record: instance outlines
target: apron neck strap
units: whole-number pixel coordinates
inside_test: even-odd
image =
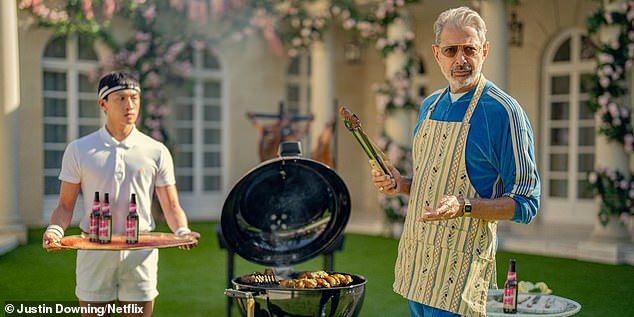
[[[478,102],[486,85],[486,80],[482,74],[481,73],[479,80],[476,90],[472,98],[468,109],[467,110],[463,119],[463,122],[470,122],[471,116],[472,116]]]
[[[467,110],[463,119],[463,122],[469,122],[476,106],[486,85],[486,80],[482,74],[481,74],[479,78],[476,90],[473,95],[469,106]],[[426,120],[430,119],[431,115],[433,112],[436,106],[445,93],[447,93],[448,88],[445,88],[439,95],[430,107],[429,111],[427,113]]]
[[[432,104],[430,107],[430,108],[427,113],[426,120],[429,120],[437,104],[443,96],[447,91],[449,89],[445,88],[443,90]]]

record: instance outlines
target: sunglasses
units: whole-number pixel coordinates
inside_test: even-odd
[[[442,47],[439,47],[441,54],[447,57],[452,58],[456,56],[458,51],[462,51],[466,57],[473,57],[479,53],[480,48],[470,44],[458,44],[456,45],[450,45]]]

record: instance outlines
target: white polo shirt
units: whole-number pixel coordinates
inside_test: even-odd
[[[60,180],[76,184],[80,183],[84,202],[84,214],[80,223],[80,229],[89,232],[89,216],[91,211],[94,192],[98,191],[102,202],[105,193],[109,193],[110,208],[112,215],[113,233],[124,233],[126,220],[131,194],[136,193],[137,211],[139,215],[139,231],[152,231],[155,226],[151,213],[151,199],[156,185],[160,187],[175,184],[173,161],[171,155],[165,145],[153,139],[134,128],[128,137],[120,142],[116,141],[103,126],[97,131],[71,142],[64,152],[61,171],[59,176]]]

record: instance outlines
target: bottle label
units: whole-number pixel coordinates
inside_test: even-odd
[[[503,304],[503,308],[504,312],[509,313],[516,313],[517,311],[517,285],[512,285],[512,286],[504,288]]]
[[[514,306],[513,304],[515,296],[514,292],[514,288],[505,288],[504,291],[503,304],[506,305],[510,306]]]
[[[98,239],[99,231],[98,233],[99,227],[99,220],[98,218],[91,215],[90,219],[89,228],[89,235],[90,241],[95,241]]]
[[[138,218],[134,217],[135,218],[128,218],[126,222],[126,242],[129,243],[134,243],[138,242]]]
[[[99,234],[99,239],[101,243],[110,243],[111,241],[111,218],[100,219]]]
[[[92,213],[90,214],[89,227],[89,237],[90,241],[97,242],[99,238],[99,220],[100,208],[100,204],[98,201],[94,201],[93,204],[92,209]]]

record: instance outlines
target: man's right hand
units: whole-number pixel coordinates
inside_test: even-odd
[[[388,196],[397,195],[395,194],[401,193],[403,179],[397,169],[391,165],[389,166],[392,176],[383,173],[374,169],[372,169],[371,173],[373,182],[376,188],[382,193]]]

